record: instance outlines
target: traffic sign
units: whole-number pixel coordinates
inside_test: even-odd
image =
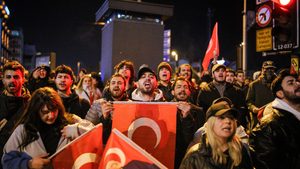
[[[272,27],[268,27],[268,28],[261,29],[256,31],[256,52],[259,52],[272,50]]]
[[[263,27],[267,26],[271,21],[272,20],[271,13],[272,15],[272,10],[270,6],[266,5],[264,5],[260,6],[257,10],[256,15],[256,24],[257,22],[258,26]]]

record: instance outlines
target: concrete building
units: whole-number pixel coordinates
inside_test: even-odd
[[[113,68],[116,64],[125,59],[134,61],[136,72],[143,63],[149,65],[152,69],[156,69],[156,66],[163,60],[164,34],[164,20],[165,20],[173,15],[173,6],[171,5],[134,1],[110,0],[106,0],[99,9],[96,14],[96,22],[103,23],[102,34],[101,59],[101,72],[103,80],[107,80],[114,72]]]

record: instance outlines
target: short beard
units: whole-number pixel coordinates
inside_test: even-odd
[[[151,95],[154,93],[154,89],[149,90],[149,91],[142,89],[140,90],[142,94]]]
[[[295,95],[290,93],[283,90],[284,95],[286,100],[287,100],[292,103],[297,105],[300,104],[300,97],[296,96]]]

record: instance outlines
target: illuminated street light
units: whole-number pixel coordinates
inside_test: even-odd
[[[174,49],[171,53],[171,55],[174,59],[176,63],[175,67],[176,66],[177,68],[178,64],[178,55],[176,51]]]
[[[178,59],[178,55],[176,51],[172,51],[171,54],[174,58],[174,59],[177,63]]]

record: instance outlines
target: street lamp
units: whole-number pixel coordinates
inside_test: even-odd
[[[178,64],[178,56],[177,52],[173,50],[171,53],[172,57],[173,56],[176,63],[176,65],[175,65],[177,68]]]

